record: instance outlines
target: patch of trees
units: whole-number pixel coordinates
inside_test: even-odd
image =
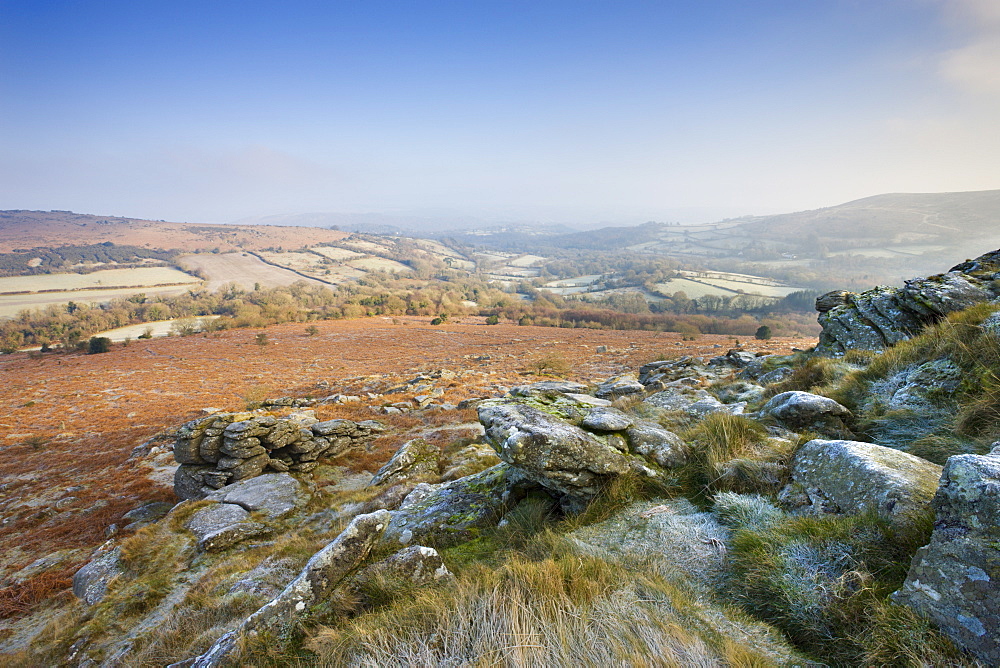
[[[172,262],[175,252],[127,245],[117,245],[111,242],[82,246],[67,246],[52,248],[37,248],[7,253],[0,253],[0,276],[12,276],[44,274],[62,272],[88,273],[108,267],[102,265],[114,264],[116,269],[149,264],[143,261],[151,259],[166,263]]]

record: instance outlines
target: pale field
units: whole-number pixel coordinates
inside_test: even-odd
[[[41,309],[51,305],[63,305],[73,302],[90,305],[108,303],[114,299],[128,297],[141,292],[149,296],[171,296],[183,294],[191,287],[189,283],[187,286],[146,287],[142,288],[135,287],[100,290],[81,290],[27,294],[7,295],[0,295],[0,318],[14,318],[21,310]]]
[[[585,287],[594,284],[602,279],[604,275],[586,275],[567,279],[562,279],[546,283],[545,287],[550,288]]]
[[[325,259],[313,253],[296,251],[286,252],[271,252],[263,251],[256,254],[267,262],[275,264],[297,271],[305,271],[314,270],[324,262]]]
[[[350,261],[346,264],[354,268],[369,271],[385,271],[403,273],[412,272],[411,268],[401,263],[389,259],[377,257],[369,257]]]
[[[828,253],[828,256],[835,257],[847,256],[851,255],[855,256],[871,258],[893,258],[897,257],[901,254],[884,248],[878,249],[853,249]]]
[[[312,252],[317,253],[332,260],[339,261],[347,260],[361,257],[363,254],[356,251],[337,247],[321,246],[310,249]]]
[[[110,338],[113,342],[122,342],[127,339],[136,340],[148,330],[153,338],[168,336],[174,334],[174,324],[185,318],[150,322],[126,326],[98,333],[93,336]],[[221,316],[208,315],[194,318],[201,330],[206,323]]]
[[[413,239],[417,246],[432,253],[443,257],[447,256],[456,257],[456,252],[452,249],[441,243],[433,240],[423,239]]]
[[[101,286],[114,287],[139,287],[186,284],[201,282],[199,278],[170,267],[144,267],[138,268],[101,270],[86,274],[66,273],[29,276],[0,277],[0,295],[20,292],[65,291],[101,288]]]
[[[688,298],[694,299],[708,295],[712,295],[730,297],[736,294],[736,291],[686,279],[671,279],[668,281],[655,284],[656,289],[665,295],[671,295],[676,292],[681,291],[685,293]]]
[[[257,257],[247,253],[233,252],[235,253],[213,254],[209,253],[180,256],[179,261],[181,265],[190,270],[202,270],[208,277],[208,288],[214,291],[229,283],[235,283],[246,289],[253,289],[256,282],[265,287],[274,287],[290,285],[298,281],[323,285],[322,281],[306,278],[292,271],[267,264]]]
[[[717,279],[703,278],[698,281],[721,288],[735,291],[740,290],[748,294],[760,295],[771,297],[783,297],[794,292],[802,291],[802,288],[787,286],[762,285],[755,283]]]
[[[529,267],[541,261],[543,261],[547,258],[541,256],[533,255],[527,254],[529,255],[523,255],[515,259],[508,262],[508,266],[521,267]]]
[[[342,245],[361,250],[368,253],[374,253],[385,252],[389,249],[384,245],[359,239],[348,239],[341,242]]]
[[[684,276],[696,279],[707,278],[772,285],[781,286],[781,283],[771,278],[754,275],[736,273],[732,272],[712,271],[679,270],[678,273]]]

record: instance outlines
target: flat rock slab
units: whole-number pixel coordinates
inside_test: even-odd
[[[194,513],[185,526],[196,535],[199,541],[212,534],[236,524],[249,520],[250,515],[247,510],[238,505],[226,503],[214,503]]]
[[[548,396],[556,394],[575,393],[582,394],[586,394],[588,390],[588,386],[580,383],[569,381],[543,381],[532,384],[512,387],[511,394],[515,396],[529,397],[536,396]]]
[[[595,431],[606,432],[622,431],[632,426],[634,422],[632,418],[620,410],[608,407],[595,407],[586,414],[581,424],[582,427]]]
[[[932,620],[961,647],[975,655],[987,665],[1000,666],[1000,448],[995,448],[990,455],[958,455],[949,458],[941,475],[941,483],[932,503],[936,513],[935,528],[929,544],[916,552],[903,587],[892,596],[896,602],[907,605]]]
[[[258,511],[264,513],[268,519],[280,519],[306,503],[310,496],[305,486],[288,473],[274,473],[261,475],[223,488],[208,495],[207,499],[238,505],[248,511]]]
[[[853,441],[816,439],[806,443],[795,453],[791,465],[791,482],[782,491],[779,499],[791,508],[819,513],[860,513],[872,510],[882,517],[901,525],[909,524],[928,510],[938,484],[942,467],[920,458],[894,449],[873,444]]]

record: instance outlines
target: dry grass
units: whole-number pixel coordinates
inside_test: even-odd
[[[317,335],[303,337],[300,323],[266,328],[271,345],[262,349],[253,342],[258,330],[228,330],[212,336],[175,337],[135,342],[104,355],[49,353],[34,359],[23,353],[0,356],[0,372],[5,380],[0,392],[0,483],[6,485],[0,508],[7,522],[0,529],[0,542],[11,547],[0,554],[0,576],[11,573],[39,557],[63,548],[90,548],[104,542],[106,529],[126,512],[148,501],[173,500],[172,490],[147,479],[148,469],[127,460],[133,448],[155,435],[203,415],[202,407],[239,411],[255,387],[269,386],[273,396],[323,396],[335,392],[360,395],[381,391],[421,373],[446,368],[463,372],[463,377],[437,385],[446,391],[442,400],[457,403],[464,398],[498,395],[500,388],[522,383],[522,362],[547,346],[574,360],[574,379],[590,382],[631,370],[681,337],[664,333],[519,327],[514,325],[483,326],[480,319],[467,318],[468,323],[429,327],[427,318],[405,317],[406,329],[382,318],[316,322]],[[389,395],[361,403],[316,406],[317,418],[378,419],[389,424],[397,434],[475,419],[475,411],[443,411],[388,416],[375,413],[367,405],[402,400],[406,395]],[[377,469],[403,441],[391,436],[376,440],[367,451],[354,450],[340,462],[357,471]],[[677,346],[677,354],[711,355],[716,351],[710,346],[727,338],[706,336],[696,346]],[[777,339],[763,349],[778,352],[809,344],[798,339]],[[51,578],[31,586],[55,592],[64,580]],[[57,510],[54,504],[66,495],[77,499]],[[39,597],[10,592],[11,598],[28,602]],[[609,353],[593,353],[598,345],[608,346]],[[317,388],[319,381],[328,381],[330,389]]]
[[[403,666],[426,665],[554,666],[654,665],[665,666],[718,665],[774,665],[765,648],[752,642],[739,647],[705,620],[700,603],[684,590],[652,574],[626,571],[616,564],[576,554],[563,545],[551,556],[535,560],[514,553],[498,567],[473,565],[446,587],[406,591],[376,610],[334,627],[320,628],[307,643],[322,666]],[[768,635],[760,626],[731,615],[748,626],[757,641]],[[730,620],[712,620],[720,626]]]

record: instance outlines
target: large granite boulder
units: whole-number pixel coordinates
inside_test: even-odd
[[[821,354],[840,355],[851,349],[880,350],[911,337],[927,325],[941,319],[948,314],[997,297],[998,289],[992,281],[1000,268],[1000,251],[993,251],[974,260],[956,266],[944,274],[906,281],[902,288],[880,286],[858,294],[841,292],[824,295],[817,300],[817,308],[820,312],[819,322],[823,328],[816,351]]]
[[[818,439],[807,442],[794,455],[790,469],[791,480],[778,497],[790,509],[802,512],[855,514],[871,511],[901,527],[910,527],[928,512],[941,474],[941,467],[918,457],[890,448],[862,442]]]
[[[630,470],[630,460],[609,441],[530,405],[500,401],[482,403],[478,410],[480,422],[484,425],[487,440],[493,445],[502,460],[515,467],[531,480],[559,494],[586,500],[593,497],[610,478]]]
[[[802,391],[788,391],[772,397],[761,409],[762,415],[768,415],[791,429],[807,429],[839,436],[847,435],[849,431],[844,422],[853,416],[848,409],[832,399]]]
[[[957,455],[949,458],[944,468],[933,504],[936,515],[935,528],[928,545],[919,549],[913,558],[910,570],[902,588],[892,596],[895,601],[908,606],[932,620],[961,647],[973,654],[987,665],[1000,665],[1000,448],[995,448],[989,455]]]

